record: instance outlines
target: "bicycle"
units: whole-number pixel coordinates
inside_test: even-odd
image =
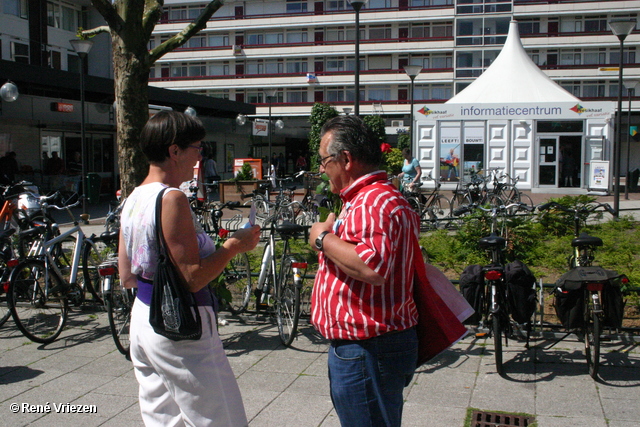
[[[502,338],[507,346],[509,338],[513,336],[516,329],[515,321],[510,321],[516,308],[514,298],[510,293],[509,284],[506,275],[506,262],[505,251],[507,240],[498,234],[498,217],[506,215],[513,208],[531,210],[525,203],[513,203],[508,205],[494,206],[488,208],[478,205],[460,208],[456,213],[463,213],[459,210],[476,208],[490,214],[491,224],[491,231],[489,235],[479,239],[478,244],[480,248],[486,251],[489,256],[489,264],[482,266],[483,284],[478,295],[479,300],[471,303],[477,307],[480,318],[479,328],[489,327],[490,334],[493,338],[496,369],[499,375],[504,375]],[[530,315],[525,324],[527,332],[525,348],[529,348],[529,340],[531,329]],[[530,291],[533,295],[535,291],[531,287]],[[481,332],[478,336],[485,336]]]
[[[254,293],[256,297],[256,311],[272,309],[275,313],[280,337],[283,344],[288,347],[295,338],[301,312],[301,293],[304,283],[304,277],[308,263],[300,261],[297,255],[291,253],[289,240],[306,231],[307,227],[289,222],[279,222],[275,216],[268,219],[269,237],[264,247],[257,285]],[[276,235],[280,236],[284,243],[277,265],[276,244]],[[279,263],[280,269],[276,268]]]
[[[58,230],[45,219],[48,226],[40,226],[18,234],[40,235],[29,250],[29,256],[15,267],[11,274],[7,291],[7,302],[13,318],[21,332],[32,341],[40,343],[51,343],[59,336],[63,329],[68,316],[69,302],[79,307],[84,301],[86,291],[96,294],[90,281],[85,277],[83,282],[79,281],[78,273],[81,267],[81,255],[88,240],[78,222],[69,209],[80,204],[80,200],[73,204],[61,207],[48,203],[59,195],[55,194],[50,197],[40,197],[45,214],[49,209],[66,210],[73,220],[73,227],[58,235],[52,234],[51,230]],[[73,246],[70,259],[62,245],[73,241]],[[68,267],[69,275],[63,273]]]
[[[584,341],[586,358],[590,376],[597,380],[600,363],[600,345],[602,337],[604,320],[607,314],[603,308],[604,294],[609,286],[619,288],[621,284],[629,282],[627,277],[593,264],[597,247],[603,246],[603,241],[599,237],[591,236],[581,231],[582,224],[588,220],[589,214],[607,212],[613,215],[615,211],[606,203],[593,203],[571,208],[555,202],[549,202],[538,207],[539,211],[558,210],[573,215],[573,233],[574,237],[571,242],[572,254],[568,260],[569,271],[559,279],[555,291],[557,312],[559,307],[558,303],[564,294],[569,297],[573,291],[575,297],[572,301],[578,311],[576,318],[565,318],[563,324],[568,329],[576,328]],[[563,339],[570,334],[571,330],[567,334]]]
[[[419,190],[423,183],[420,182],[412,185],[403,184],[402,193],[412,207],[420,216],[421,224],[427,224],[429,228],[436,229],[440,228],[440,223],[451,211],[451,202],[447,197],[439,193],[441,182],[436,182],[432,191],[426,195]],[[429,173],[427,180],[435,181]]]

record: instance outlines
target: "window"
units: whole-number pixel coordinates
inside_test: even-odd
[[[13,15],[24,19],[28,19],[28,5],[27,0],[3,0],[3,10],[4,14]]]
[[[378,8],[388,8],[392,7],[392,1],[390,0],[371,0],[366,4],[367,8],[371,9]]]
[[[185,7],[172,7],[169,11],[169,20],[174,21],[182,20],[186,20],[188,15],[187,14],[187,8]]]
[[[282,44],[283,42],[283,34],[281,33],[266,33],[264,37],[265,44]]]
[[[73,31],[77,30],[78,25],[76,23],[76,12],[72,9],[68,7],[61,7],[62,15],[62,24],[61,28],[68,31]]]
[[[265,73],[268,74],[282,74],[283,72],[283,68],[284,66],[282,62],[276,61],[271,60],[264,63]]]
[[[452,68],[453,66],[453,59],[451,55],[432,55],[431,58],[431,68],[439,69],[446,68]]]
[[[518,28],[521,35],[526,34],[540,34],[540,25],[539,18],[535,20],[525,21],[518,21]]]
[[[368,91],[368,100],[373,101],[386,101],[391,100],[391,89],[387,86],[382,86],[380,87],[370,88]]]
[[[229,95],[228,91],[218,92],[220,91],[209,91],[208,94],[208,96],[215,98],[224,99],[229,99]]]
[[[559,65],[580,65],[582,56],[581,57],[580,49],[575,49],[577,50],[566,52],[561,52],[560,56],[560,60]]]
[[[329,28],[325,29],[325,40],[328,41],[341,41],[345,40],[345,32],[343,27],[338,27],[336,28]],[[355,35],[355,30],[354,32],[354,37]]]
[[[262,74],[264,73],[264,69],[262,61],[247,61],[245,74],[251,74],[255,75],[258,74]]]
[[[289,13],[302,13],[307,12],[307,3],[306,1],[294,0],[287,0],[286,11]]]
[[[348,7],[347,2],[344,0],[327,0],[326,3],[327,10],[331,11],[344,10]]]
[[[190,48],[202,48],[207,46],[206,41],[206,37],[204,36],[193,36],[188,40],[187,45]]]
[[[443,84],[435,84],[431,85],[432,91],[431,89],[431,93],[432,99],[450,99],[452,96],[452,89],[450,86]]]
[[[388,26],[371,26],[369,29],[369,39],[390,39],[391,37],[391,28]]]
[[[229,75],[229,66],[227,63],[221,64],[223,63],[217,63],[215,64],[210,64],[209,67],[209,75],[215,76],[224,75]]]
[[[566,18],[561,20],[560,25],[560,32],[582,32],[582,22],[581,17],[578,16],[574,18]]]
[[[204,9],[205,8],[198,8],[194,7],[188,9],[188,14],[189,20],[194,20],[200,16],[200,15]]]
[[[307,32],[287,32],[286,38],[286,42],[289,43],[303,43],[307,42],[308,38]]]
[[[60,28],[61,23],[60,22],[60,5],[52,2],[47,2],[47,25],[56,28]]]
[[[632,47],[627,50],[625,47],[625,51],[623,55],[623,62],[628,64],[636,62],[635,49],[636,48]],[[615,49],[610,52],[610,57],[609,64],[619,64],[620,60],[619,56],[619,50]]]
[[[596,16],[590,17],[585,18],[584,26],[585,32],[606,32],[610,30],[608,30],[607,17],[605,16]]]
[[[345,68],[344,59],[332,58],[327,58],[326,63],[327,71],[332,72],[345,71]]]
[[[171,66],[171,77],[187,77],[188,75],[188,68],[185,64],[181,65],[175,64]]]
[[[251,103],[264,103],[264,93],[261,91],[257,92],[248,92],[247,94],[247,98],[246,102]]]
[[[306,89],[302,89],[300,90],[288,90],[286,94],[286,98],[288,103],[306,103],[307,101],[307,91]]]
[[[229,46],[229,36],[227,35],[209,35],[209,46],[214,47],[225,46]]]
[[[584,50],[583,57],[583,62],[585,65],[590,64],[606,64],[606,49],[600,49],[598,50]]]
[[[207,68],[205,64],[203,63],[191,63],[188,68],[188,72],[190,77],[205,76],[207,75]]]
[[[57,51],[50,51],[50,64],[51,68],[57,69],[60,70],[62,66],[61,63],[61,52]]]
[[[290,74],[299,73],[306,73],[308,69],[308,65],[306,61],[304,60],[287,60],[286,67],[286,73],[292,73]]]
[[[256,45],[263,44],[264,42],[264,38],[263,34],[247,34],[246,37],[246,44],[251,45]]]
[[[16,62],[27,64],[29,64],[29,45],[12,41],[11,44],[11,59]]]
[[[345,100],[345,93],[343,89],[339,88],[327,88],[326,91],[326,101],[329,102],[344,102]]]

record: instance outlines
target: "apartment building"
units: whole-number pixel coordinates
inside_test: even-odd
[[[102,16],[94,9],[90,0],[1,0],[0,5],[0,87],[10,80],[20,92],[17,99],[0,99],[0,157],[9,151],[16,151],[19,165],[24,166],[24,177],[46,187],[64,185],[65,177],[53,182],[43,174],[43,153],[50,157],[54,151],[67,163],[78,153],[82,154],[89,172],[98,173],[103,177],[104,191],[112,196],[118,185],[118,174],[114,101],[113,67],[111,57],[111,40],[107,33],[92,38],[93,46],[83,65],[69,41],[75,39],[78,28],[91,28],[105,24]],[[246,136],[232,132],[235,117],[238,113],[251,114],[256,110],[252,105],[233,101],[214,99],[193,93],[150,87],[149,92],[150,112],[168,108],[183,111],[190,106],[195,109],[209,130],[207,140],[216,150],[218,159],[223,159],[226,144],[241,146],[235,151],[245,158],[249,148]],[[81,130],[80,71],[85,77],[85,139],[83,144]]]
[[[609,19],[621,17],[637,18],[640,1],[548,0],[368,0],[359,13],[360,115],[379,114],[385,119],[391,142],[396,132],[407,131],[410,114],[410,80],[402,67],[409,64],[424,67],[415,80],[414,99],[416,104],[438,105],[445,102],[464,89],[489,66],[499,53],[506,39],[511,19],[517,21],[521,39],[528,55],[547,75],[582,101],[616,101],[618,91],[617,67],[620,56],[619,42],[608,27]],[[270,106],[272,118],[283,120],[284,128],[273,133],[273,144],[293,159],[308,134],[307,118],[314,102],[326,102],[345,112],[353,109],[355,97],[355,13],[348,0],[268,0],[228,1],[209,21],[208,27],[181,48],[163,58],[152,71],[151,85],[256,104],[256,117],[267,118]],[[166,0],[162,24],[157,25],[152,45],[159,43],[182,28],[186,21],[198,15],[205,2]],[[640,76],[640,68],[636,54],[640,40],[640,33],[634,32],[626,39],[624,48],[625,76]],[[254,139],[255,153],[261,154],[262,141]],[[635,91],[631,90],[632,110],[636,109]],[[268,89],[277,90],[273,98],[266,95]],[[636,113],[632,111],[632,126],[636,121]]]

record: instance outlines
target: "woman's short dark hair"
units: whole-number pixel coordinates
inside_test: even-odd
[[[330,131],[333,135],[333,141],[327,149],[327,154],[337,155],[344,151],[349,151],[353,158],[369,166],[380,166],[382,159],[382,153],[380,147],[380,142],[363,120],[356,116],[350,115],[346,116],[337,116],[326,122],[321,131],[321,137]]]
[[[404,148],[402,151],[402,155],[404,156],[408,156],[411,155],[411,149],[409,148]]]
[[[160,111],[150,118],[142,130],[140,140],[140,145],[144,154],[151,163],[162,163],[169,155],[168,148],[174,144],[183,149],[196,142],[200,141],[205,137],[206,133],[201,121],[197,118],[180,112],[170,111]]]

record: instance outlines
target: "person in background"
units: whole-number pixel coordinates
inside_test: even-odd
[[[414,263],[422,260],[420,253],[415,251],[420,227],[418,215],[388,179],[386,172],[379,169],[382,158],[379,142],[362,120],[355,116],[339,116],[327,121],[322,130],[319,150],[320,170],[328,175],[331,191],[340,195],[343,205],[340,215],[330,214],[325,222],[314,223],[310,232],[311,245],[319,254],[319,266],[312,292],[312,324],[330,343],[328,366],[331,398],[342,426],[401,426],[403,405],[403,390],[412,380],[418,353],[418,340],[416,332],[417,310],[413,297]]]
[[[196,162],[200,160],[205,129],[199,119],[174,111],[161,111],[149,119],[141,134],[140,145],[150,164],[148,176],[128,197],[122,211],[119,253],[119,273],[126,288],[137,287],[138,291],[131,314],[130,343],[131,358],[139,385],[139,400],[143,421],[148,426],[247,426],[247,421],[240,392],[217,331],[213,297],[208,284],[221,273],[229,260],[237,254],[251,250],[257,245],[260,235],[260,226],[237,230],[219,249],[198,224],[190,208],[186,195],[177,189],[181,183],[191,179]],[[158,257],[155,228],[155,207],[158,193],[168,187],[162,199],[162,227],[169,255],[189,292],[193,292],[202,318],[202,337],[198,340],[173,341],[155,333],[149,322],[149,307]]]
[[[415,184],[420,183],[421,173],[421,168],[418,160],[412,156],[411,150],[408,147],[402,150],[402,155],[404,159],[403,163],[402,172],[398,176],[401,180],[401,190],[413,191]]]
[[[48,172],[49,175],[59,175],[64,174],[65,170],[63,158],[60,158],[57,151],[53,151],[51,154],[52,156],[49,161],[49,165]]]

